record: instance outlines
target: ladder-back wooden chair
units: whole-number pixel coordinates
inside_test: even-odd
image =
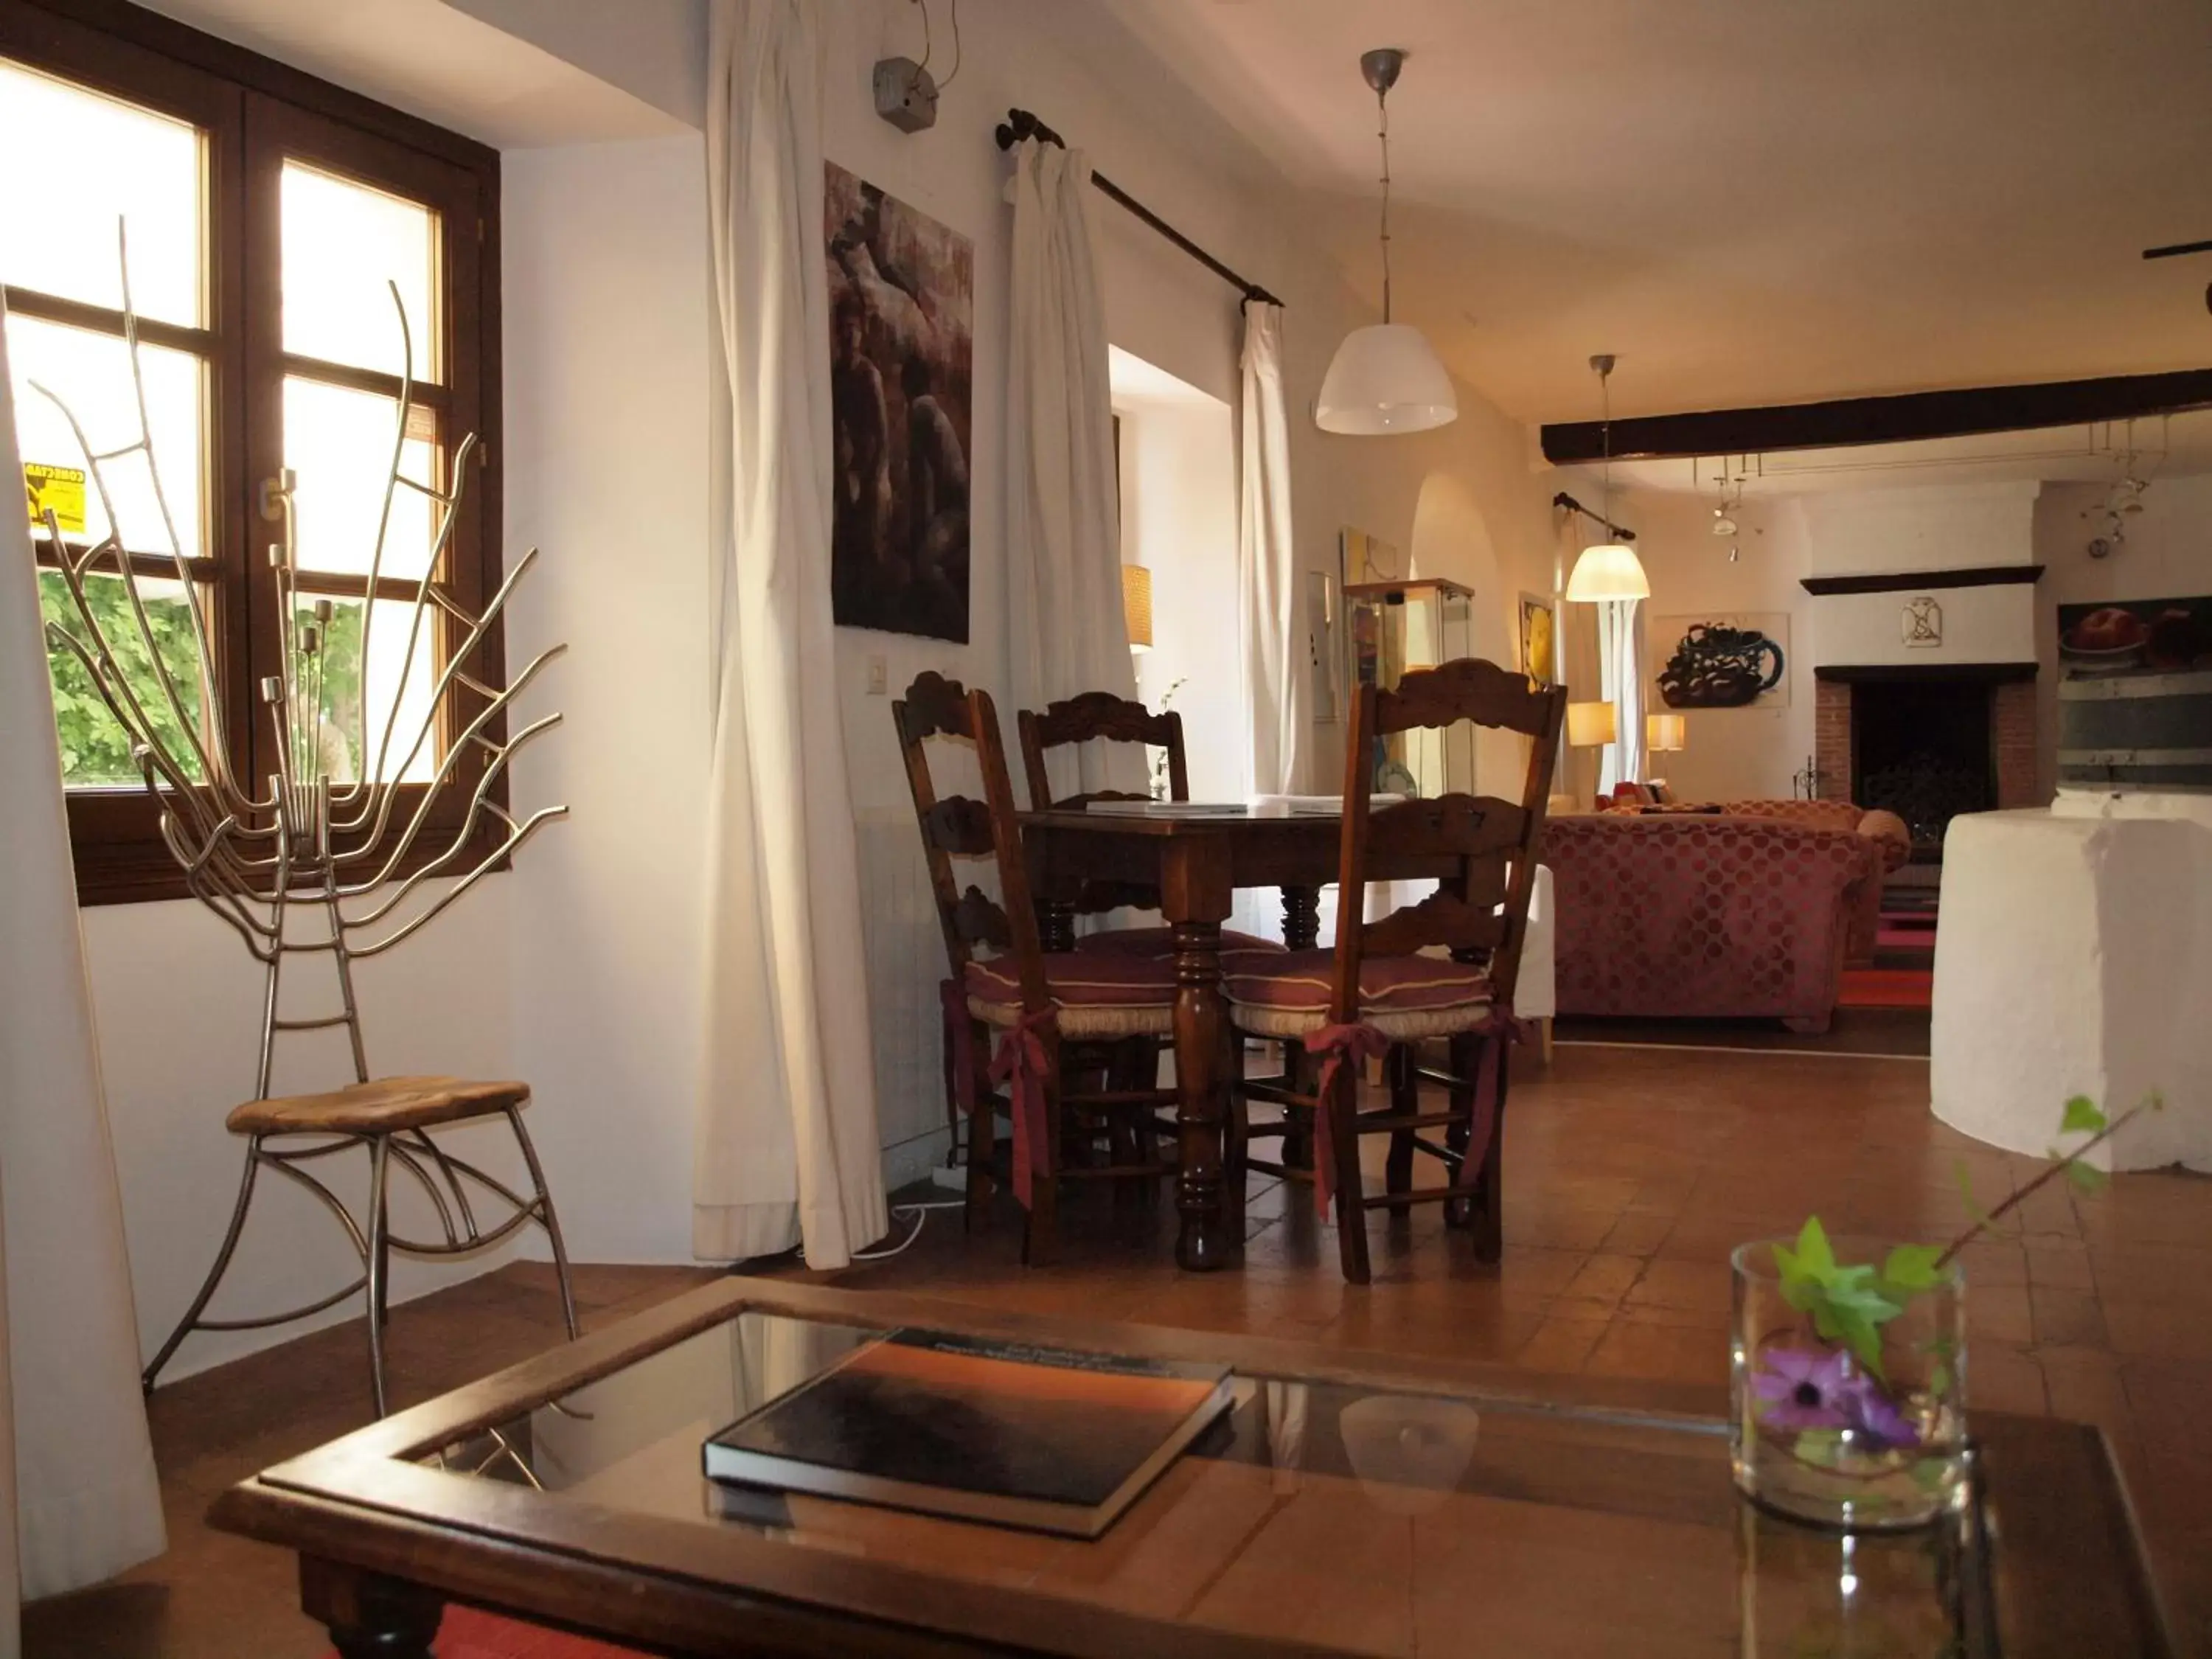
[[[1000,727],[990,696],[928,672],[915,680],[893,709],[951,971],[945,983],[948,1084],[965,1120],[968,1212],[971,1226],[986,1214],[993,1186],[996,1109],[1003,1103],[1012,1120],[1011,1186],[1028,1211],[1024,1258],[1034,1265],[1049,1260],[1056,1245],[1059,1182],[1071,1178],[1157,1183],[1170,1167],[1159,1155],[1152,1116],[1176,1100],[1175,1091],[1134,1085],[1115,1052],[1132,1037],[1157,1041],[1171,1034],[1176,988],[1172,963],[1139,953],[1043,951]],[[927,752],[933,738],[970,744],[982,777],[983,799],[938,793]],[[995,865],[1002,902],[956,879],[954,859]],[[1094,1150],[1102,1135],[1109,1143],[1103,1163],[1069,1160],[1069,1146]],[[1068,1085],[1088,1072],[1104,1072],[1107,1087],[1081,1091]],[[987,1073],[978,1038],[998,1038]],[[1002,1101],[990,1085],[1006,1084]]]
[[[1344,1275],[1359,1284],[1370,1279],[1365,1212],[1442,1200],[1450,1225],[1473,1228],[1477,1257],[1494,1261],[1501,1250],[1501,1146],[1510,1046],[1520,1036],[1511,1004],[1567,693],[1478,659],[1407,673],[1394,690],[1363,686],[1356,693],[1346,755],[1336,943],[1329,948],[1233,961],[1224,977],[1234,1028],[1249,1035],[1298,1042],[1321,1061],[1319,1081],[1310,1094],[1284,1078],[1235,1082],[1227,1162],[1232,1203],[1240,1202],[1247,1167],[1274,1168],[1249,1159],[1253,1135],[1312,1136],[1316,1197],[1325,1214],[1334,1192]],[[1456,793],[1371,808],[1371,757],[1376,739],[1408,730],[1447,726],[1464,720],[1532,739],[1519,801]],[[1435,860],[1450,869],[1436,893],[1376,921],[1362,922],[1370,860],[1377,854]],[[1359,1061],[1385,1057],[1392,1100],[1387,1110],[1358,1110]],[[1390,1136],[1383,1194],[1367,1195],[1360,1170],[1359,1142],[1376,1133]],[[1417,1150],[1441,1160],[1450,1175],[1446,1185],[1416,1191],[1410,1183]],[[1413,1045],[1438,1036],[1449,1040],[1449,1071],[1422,1071]],[[1248,1100],[1281,1105],[1285,1121],[1260,1129],[1249,1123]],[[1422,1112],[1418,1087],[1425,1079],[1449,1091],[1445,1110]]]
[[[1182,716],[1173,710],[1153,713],[1141,703],[1106,691],[1088,691],[1038,711],[1018,710],[1018,726],[1031,810],[1082,810],[1092,800],[1148,800],[1148,795],[1109,789],[1054,797],[1047,751],[1092,741],[1134,744],[1165,750],[1171,802],[1190,799]],[[1072,904],[1057,908],[1046,918],[1048,947],[1084,950],[1125,950],[1165,956],[1173,953],[1172,930],[1164,927],[1114,928],[1077,936],[1070,931],[1054,936],[1054,929],[1072,929],[1076,918],[1125,908],[1158,909],[1161,899],[1156,885],[1103,878],[1087,882]],[[1221,945],[1224,951],[1279,950],[1279,943],[1236,931],[1224,931]]]

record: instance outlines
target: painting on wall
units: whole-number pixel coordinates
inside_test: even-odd
[[[969,240],[832,163],[825,168],[834,441],[833,614],[836,623],[963,642],[969,638],[969,464],[972,428],[973,248]]]
[[[1559,683],[1557,617],[1550,599],[1525,592],[1520,594],[1518,620],[1519,665],[1535,687],[1547,687]]]
[[[1650,649],[1659,707],[1685,711],[1753,707],[1786,707],[1790,701],[1788,665],[1790,618],[1787,612],[1707,613],[1654,617],[1650,624]]]
[[[2069,678],[2087,674],[2180,672],[2212,664],[2212,597],[2064,605],[2057,607],[2061,672]]]

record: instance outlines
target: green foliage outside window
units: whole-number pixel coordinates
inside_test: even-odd
[[[69,787],[129,786],[142,781],[127,737],[107,708],[85,666],[67,649],[49,642],[48,652],[64,779]],[[85,579],[88,600],[127,682],[171,750],[198,772],[191,744],[179,729],[159,683],[121,578],[88,574]],[[201,716],[203,692],[189,608],[174,585],[141,581],[140,589],[153,639],[194,724]],[[89,647],[91,641],[60,572],[42,568],[38,572],[43,617],[64,627]],[[165,587],[172,597],[154,597]]]

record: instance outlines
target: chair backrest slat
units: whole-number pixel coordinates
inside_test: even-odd
[[[1043,711],[1020,710],[1018,723],[1031,810],[1078,808],[1092,799],[1144,799],[1122,791],[1103,791],[1054,799],[1047,763],[1048,750],[1095,740],[1135,743],[1163,748],[1168,752],[1170,799],[1188,800],[1188,788],[1181,715],[1170,710],[1155,714],[1140,703],[1103,691],[1092,691],[1049,704]]]
[[[1010,775],[994,706],[988,694],[931,672],[918,677],[892,708],[953,979],[959,981],[980,944],[1015,956],[1026,1010],[1035,1012],[1049,1006],[1039,935]],[[982,777],[984,799],[937,794],[927,744],[934,737],[972,744]],[[1001,899],[996,902],[973,884],[963,891],[951,865],[954,858],[993,860],[998,871]]]
[[[1478,659],[1464,659],[1407,673],[1393,690],[1362,685],[1356,693],[1346,751],[1343,836],[1340,850],[1340,922],[1333,969],[1332,1020],[1343,1023],[1358,1018],[1359,969],[1364,955],[1401,955],[1434,946],[1445,947],[1457,960],[1486,963],[1498,1005],[1510,1006],[1515,988],[1566,700],[1565,687],[1534,687],[1524,676]],[[1462,720],[1527,736],[1531,747],[1519,801],[1457,793],[1374,807],[1370,800],[1372,755],[1377,738],[1413,729],[1446,727]],[[1455,869],[1428,898],[1372,922],[1362,922],[1367,869],[1375,856],[1454,860]]]

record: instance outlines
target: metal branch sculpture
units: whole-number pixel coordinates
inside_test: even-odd
[[[441,915],[566,807],[547,806],[519,819],[493,795],[517,752],[562,720],[557,712],[500,736],[507,709],[565,646],[547,647],[500,687],[470,672],[538,552],[530,549],[476,615],[440,585],[477,444],[471,434],[453,450],[450,490],[407,476],[403,465],[414,400],[412,331],[396,284],[389,284],[403,352],[392,441],[362,601],[353,714],[364,763],[341,781],[329,769],[333,602],[301,599],[295,475],[289,470],[263,487],[262,510],[281,530],[268,549],[283,638],[279,669],[256,687],[274,738],[275,768],[258,794],[240,781],[216,680],[215,635],[198,574],[186,556],[164,492],[149,421],[125,245],[118,227],[124,325],[138,433],[122,447],[95,452],[70,404],[43,384],[32,386],[67,421],[108,522],[104,539],[72,550],[51,506],[43,514],[47,551],[71,599],[75,626],[47,623],[49,643],[76,660],[121,729],[189,891],[234,932],[266,972],[254,1101],[267,1101],[279,1036],[344,1027],[357,1085],[371,1085],[351,964],[392,949]],[[438,1147],[421,1126],[397,1133],[364,1128],[361,1113],[338,1113],[331,1129],[254,1131],[230,1231],[198,1297],[143,1375],[148,1387],[190,1330],[270,1326],[318,1311],[367,1285],[377,1409],[384,1409],[380,1339],[388,1248],[434,1255],[477,1249],[535,1218],[551,1236],[571,1335],[576,1328],[558,1229],[537,1159],[515,1109],[528,1094],[520,1085],[461,1085],[521,1093],[436,1121],[503,1112],[514,1127],[538,1191],[529,1199]],[[265,1166],[310,1187],[339,1215],[362,1260],[362,1278],[311,1306],[258,1320],[203,1320],[237,1244],[258,1170]],[[157,641],[138,567],[149,560],[126,549],[109,467],[143,455],[166,549],[149,562],[172,569],[188,612],[198,696],[187,697]],[[394,501],[406,489],[432,503],[433,536],[408,611],[404,647],[387,699],[373,696],[370,652]],[[382,1224],[386,1154],[420,1180],[442,1224],[443,1244],[392,1238]],[[296,1164],[360,1143],[370,1146],[373,1169],[370,1224],[365,1231],[334,1193]],[[329,954],[342,1012],[289,1018],[283,1000],[287,956]],[[126,623],[104,622],[87,588],[94,574],[120,575]],[[505,1200],[514,1212],[490,1231],[477,1226],[463,1176]],[[410,720],[403,704],[418,656],[430,663],[447,647],[420,714]],[[440,804],[459,795],[465,756],[482,757],[456,823],[441,819]],[[429,750],[419,797],[403,812],[399,784]],[[437,877],[457,877],[407,915],[399,908]],[[268,1147],[264,1133],[317,1136],[305,1147]],[[295,910],[320,921],[304,939],[290,927]],[[475,840],[487,819],[499,827],[488,850]],[[125,665],[143,658],[152,668],[134,677]]]

